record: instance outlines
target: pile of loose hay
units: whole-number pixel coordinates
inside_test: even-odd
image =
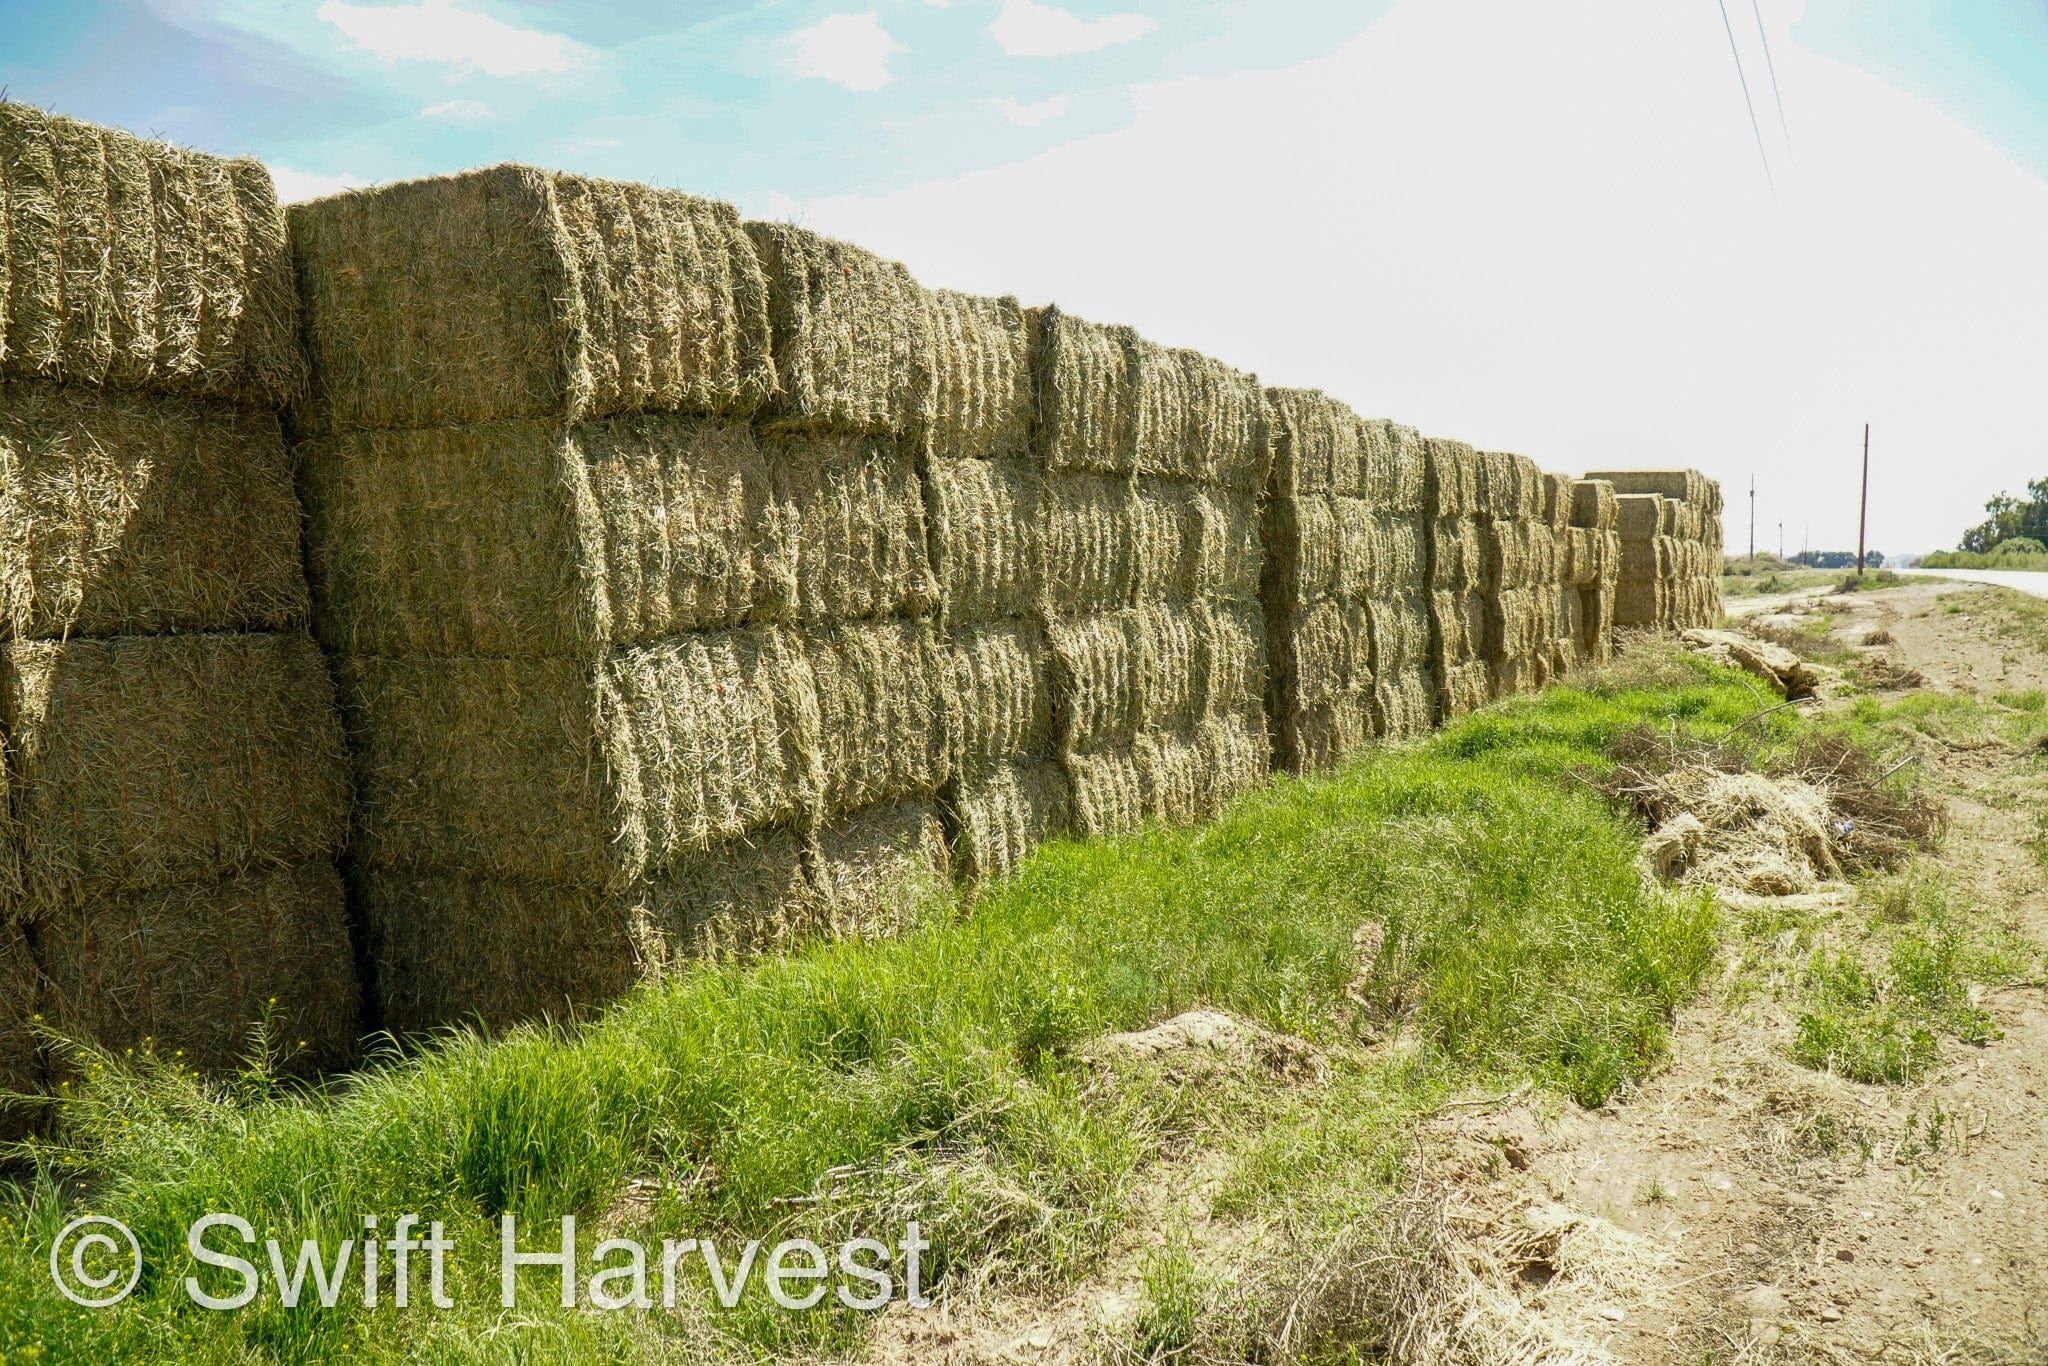
[[[0,909],[7,921],[8,1009],[44,1009],[55,1024],[107,1049],[153,1043],[206,1070],[235,1066],[272,1000],[287,1063],[300,1069],[345,1063],[355,1051],[357,989],[334,858],[346,836],[348,783],[328,671],[304,630],[309,595],[300,564],[300,516],[277,410],[302,390],[305,372],[285,229],[267,174],[255,161],[223,161],[0,101],[0,183],[8,210],[0,248],[0,762]],[[1,1026],[7,1068],[17,1085],[40,1070],[15,1021]]]

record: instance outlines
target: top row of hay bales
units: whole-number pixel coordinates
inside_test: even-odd
[[[304,370],[283,216],[260,164],[207,157],[0,101],[0,911],[8,1008],[18,1019],[39,1008],[60,1028],[116,1051],[151,1039],[190,1065],[220,1069],[242,1061],[250,1023],[275,999],[273,1038],[296,1068],[338,1065],[354,1053],[357,991],[335,858],[347,834],[348,781],[329,676],[305,628],[309,594],[300,562],[300,516],[277,410],[301,390]],[[7,1071],[36,1068],[32,1049]]]

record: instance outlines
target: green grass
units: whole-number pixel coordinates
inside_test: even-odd
[[[1837,584],[1841,578],[1841,571],[1763,568],[1755,572],[1728,572],[1723,575],[1722,583],[1724,598],[1733,598],[1804,592]]]
[[[1992,569],[2027,571],[2048,571],[2048,555],[2017,553],[2009,554],[1958,552],[1935,552],[1922,558],[1920,565],[1925,568]]]
[[[1735,674],[1675,658],[1477,714],[1418,747],[1373,753],[1325,780],[1276,782],[1207,828],[1048,848],[970,908],[941,897],[914,931],[893,942],[813,944],[766,961],[702,966],[643,991],[578,1031],[523,1030],[492,1040],[464,1034],[311,1095],[253,1085],[208,1089],[164,1066],[89,1065],[63,1106],[63,1137],[15,1187],[0,1227],[0,1356],[6,1360],[373,1361],[731,1360],[856,1348],[866,1321],[843,1308],[788,1314],[750,1297],[738,1310],[662,1316],[562,1312],[530,1287],[515,1316],[497,1310],[496,1214],[513,1211],[530,1226],[573,1213],[588,1225],[736,1238],[891,1236],[915,1216],[933,1242],[932,1277],[1057,1284],[1085,1274],[1112,1242],[1147,1166],[1210,1127],[1242,1126],[1243,1152],[1224,1197],[1244,1204],[1321,1174],[1360,1193],[1392,1179],[1401,1117],[1459,1087],[1527,1078],[1597,1106],[1657,1059],[1673,1009],[1695,989],[1715,949],[1707,899],[1648,892],[1633,867],[1637,832],[1568,772],[1599,763],[1602,744],[1638,723],[1723,730],[1757,709],[1755,692]],[[280,1239],[359,1237],[364,1214],[441,1219],[455,1242],[449,1311],[282,1308],[268,1295],[241,1313],[204,1313],[185,1300],[185,1229],[214,1211],[235,1212]],[[1075,1049],[1094,1035],[1140,1026],[1200,1003],[1347,1048],[1394,1040],[1385,1063],[1343,1071],[1312,1106],[1195,1105],[1182,1088],[1106,1085]],[[85,1210],[121,1218],[147,1254],[143,1285],[120,1309],[87,1312],[55,1296],[45,1261],[55,1229]],[[1156,1327],[1162,1345],[1176,1334],[1175,1268],[1159,1264]],[[1384,948],[1359,984],[1351,934],[1367,921],[1384,926]],[[652,1209],[616,1209],[634,1181],[655,1194]],[[1754,729],[1796,725],[1781,713]]]

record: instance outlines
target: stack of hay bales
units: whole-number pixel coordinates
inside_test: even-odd
[[[1274,433],[1273,459],[1265,506],[1265,594],[1270,654],[1267,694],[1277,765],[1295,773],[1327,769],[1375,737],[1404,738],[1429,728],[1436,703],[1430,640],[1423,444],[1417,433],[1389,422],[1360,420],[1349,408],[1315,390],[1268,390]]]
[[[15,1009],[34,1002],[33,966],[46,978],[45,1011],[59,1028],[119,1049],[149,1039],[203,1070],[232,1067],[246,1055],[251,1023],[273,1012],[273,1051],[301,1069],[342,1064],[354,1051],[358,999],[336,859],[347,831],[348,781],[330,679],[305,627],[308,594],[299,556],[300,516],[278,414],[304,377],[283,221],[267,173],[256,162],[219,160],[0,102],[0,178],[6,209],[0,241],[0,822],[1,980]],[[2,1028],[10,1081],[23,1069],[20,1032]]]
[[[758,943],[809,924],[859,921],[909,864],[941,859],[934,795],[946,778],[950,732],[931,618],[936,604],[914,451],[894,433],[922,421],[931,395],[926,323],[902,269],[820,239],[744,229],[731,208],[676,193],[508,166],[297,205],[291,216],[313,383],[294,417],[318,633],[336,662],[358,786],[352,884],[380,1023],[401,1031],[468,1017],[497,1024],[606,999],[677,955]]]
[[[1439,438],[1424,439],[1427,576],[1430,604],[1430,663],[1437,687],[1436,720],[1449,720],[1484,706],[1494,691],[1488,651],[1490,605],[1486,589],[1486,487],[1481,456],[1465,443]]]
[[[1721,574],[1723,551],[1722,496],[1718,483],[1691,469],[1640,471],[1594,471],[1585,477],[1610,483],[1621,498],[1620,518],[1624,549],[1616,624],[1644,629],[1679,630],[1712,626],[1722,614]]]
[[[1622,550],[1617,521],[1618,505],[1612,484],[1603,480],[1581,480],[1570,483],[1570,576],[1579,602],[1579,651],[1582,661],[1597,665],[1607,663],[1612,655],[1616,594],[1620,574]]]
[[[1499,451],[1480,454],[1480,526],[1485,597],[1485,652],[1490,674],[1490,696],[1498,698],[1539,689],[1552,673],[1557,624],[1558,539],[1545,516],[1547,478],[1529,458]]]
[[[1575,555],[1576,543],[1572,534],[1573,482],[1565,476],[1543,473],[1543,523],[1548,539],[1548,561],[1543,567],[1543,584],[1550,603],[1549,614],[1551,628],[1545,681],[1554,681],[1572,672],[1586,657],[1587,633],[1584,616],[1584,604],[1576,575]]]
[[[1270,436],[1258,381],[1195,353],[1158,347],[1125,328],[1102,326],[1047,308],[1036,315],[1034,459],[1041,476],[1044,570],[1040,601],[1049,651],[1055,742],[1070,785],[1072,828],[1087,835],[1123,833],[1143,820],[1188,821],[1209,816],[1228,798],[1262,781],[1270,769],[1264,713],[1265,627],[1258,599],[1262,555],[1257,499],[1266,474]]]
[[[936,398],[925,471],[929,540],[940,589],[944,652],[958,709],[951,777],[943,802],[956,871],[971,879],[1006,875],[1038,844],[1068,830],[1070,792],[1055,738],[1051,655],[1043,614],[1051,493],[1031,441],[1036,408],[1032,359],[1038,320],[1011,299],[989,299],[936,290],[931,297]]]

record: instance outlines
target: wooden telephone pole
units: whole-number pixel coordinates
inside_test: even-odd
[[[1863,574],[1865,565],[1865,537],[1867,525],[1867,505],[1868,499],[1870,426],[1867,422],[1864,430],[1861,501],[1859,513],[1859,527],[1858,550],[1855,574],[1859,581]]]
[[[1754,573],[1756,552],[1755,541],[1755,502],[1756,494],[1754,473],[1752,477],[1749,493],[1749,549],[1750,571]]]

